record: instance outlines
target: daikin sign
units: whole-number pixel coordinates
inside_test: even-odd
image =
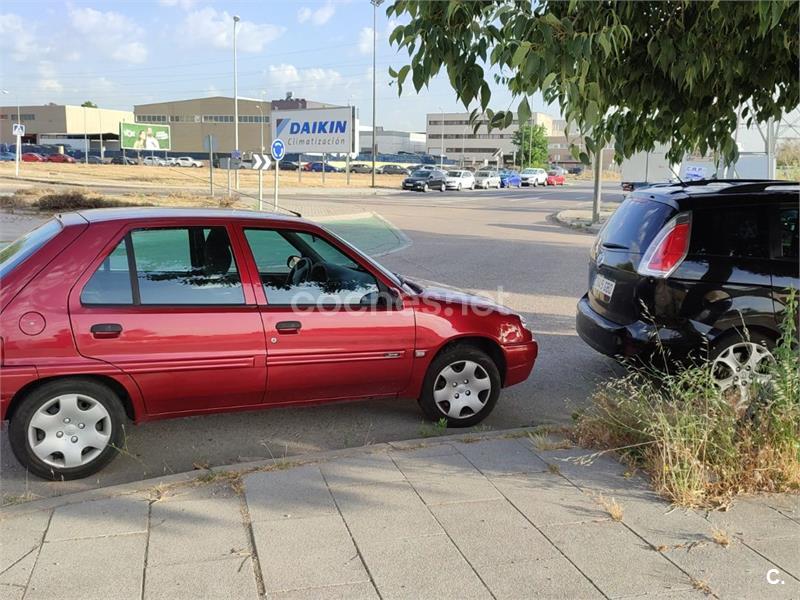
[[[271,112],[272,134],[273,139],[281,138],[285,143],[287,153],[300,153],[304,152],[319,153],[350,153],[358,151],[358,127],[354,107],[333,108],[289,110],[277,110]]]

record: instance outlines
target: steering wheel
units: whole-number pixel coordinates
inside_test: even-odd
[[[286,283],[289,286],[297,285],[305,281],[310,273],[313,266],[313,263],[311,259],[307,257],[302,257],[296,261],[288,273]]]

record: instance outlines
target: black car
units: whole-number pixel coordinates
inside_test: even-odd
[[[299,163],[292,161],[281,161],[277,164],[279,164],[279,169],[282,170],[296,171],[299,167]]]
[[[647,357],[662,348],[675,358],[693,355],[713,359],[715,377],[723,388],[749,385],[776,343],[790,288],[800,289],[798,258],[798,183],[769,181],[721,180],[697,182],[636,190],[622,203],[598,235],[591,252],[588,293],[579,301],[576,328],[582,339],[599,352],[616,357]]]
[[[434,190],[438,190],[442,192],[446,191],[446,173],[438,170],[416,170],[408,177],[403,180],[402,187],[405,190],[412,190],[426,192],[430,189]]]
[[[382,172],[383,174],[398,175],[409,175],[410,173],[408,169],[399,165],[392,164],[388,164],[383,167]]]

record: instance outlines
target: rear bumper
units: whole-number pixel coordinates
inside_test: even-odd
[[[658,350],[660,345],[675,356],[686,355],[701,342],[701,337],[695,332],[666,327],[658,327],[652,323],[638,321],[625,325],[618,324],[605,318],[591,308],[586,294],[577,304],[576,328],[578,335],[592,348],[606,355],[616,357],[629,357],[646,355]]]
[[[520,383],[526,380],[530,375],[534,366],[535,361],[538,355],[538,344],[534,339],[530,342],[507,346],[503,346],[506,363],[506,372],[504,382],[504,387],[506,387]]]

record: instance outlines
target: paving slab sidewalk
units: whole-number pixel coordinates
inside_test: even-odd
[[[199,479],[177,478],[171,483],[151,481],[107,490],[105,496],[76,496],[12,507],[0,511],[0,598],[117,599],[273,598],[277,599],[656,598],[800,598],[800,498],[788,495],[742,498],[727,513],[673,509],[649,489],[646,482],[606,455],[585,466],[574,460],[588,451],[531,438],[524,429],[386,444],[314,457],[305,464],[285,463],[255,464],[203,474]]]

